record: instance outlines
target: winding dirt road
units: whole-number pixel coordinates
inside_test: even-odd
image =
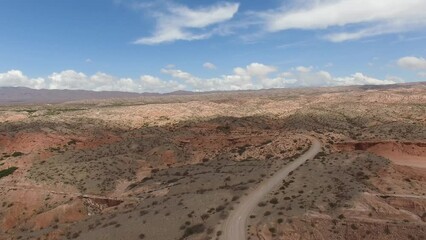
[[[312,144],[309,150],[289,164],[285,166],[268,179],[262,182],[257,188],[242,199],[240,203],[231,213],[227,220],[224,222],[223,229],[224,230],[222,239],[227,240],[246,240],[246,234],[247,230],[246,228],[248,216],[260,201],[270,192],[281,183],[281,181],[287,177],[291,171],[293,171],[307,160],[313,158],[321,149],[321,145],[319,141],[312,137],[308,137],[311,141]]]

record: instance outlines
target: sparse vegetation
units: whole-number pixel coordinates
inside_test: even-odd
[[[321,234],[325,239],[368,238],[373,233],[380,237],[403,236],[417,239],[425,234],[425,228],[420,224],[426,218],[423,211],[408,206],[424,206],[416,199],[400,197],[406,195],[423,196],[426,192],[421,170],[394,164],[386,158],[375,155],[369,145],[386,141],[398,144],[424,142],[424,108],[421,89],[412,96],[406,94],[406,88],[364,91],[351,88],[343,91],[338,89],[271,91],[244,93],[210,93],[202,96],[180,96],[99,102],[27,107],[1,107],[0,167],[19,166],[19,171],[9,178],[1,179],[8,186],[1,189],[3,196],[0,213],[5,218],[16,219],[6,231],[13,238],[43,239],[55,232],[63,233],[55,238],[74,239],[90,239],[105,231],[132,239],[177,239],[181,238],[218,239],[224,234],[219,226],[258,184],[308,150],[310,143],[303,135],[313,135],[324,144],[319,154],[295,170],[272,192],[257,205],[255,211],[249,215],[248,229],[251,239],[268,233],[274,239],[287,238],[286,229],[292,229],[304,239]],[[25,116],[25,120],[6,120],[5,113]],[[42,219],[54,219],[39,229],[34,227],[34,223]],[[0,171],[0,177],[12,174],[17,168],[11,167]],[[70,218],[65,217],[58,209],[68,209]],[[31,193],[32,205],[22,201]],[[357,203],[366,208],[358,212]],[[413,144],[420,153],[424,149]],[[390,215],[385,209],[393,209]],[[314,220],[311,216],[321,216]]]
[[[18,168],[16,167],[12,167],[2,170],[0,170],[0,178],[2,178],[14,173]]]
[[[11,156],[14,157],[19,157],[25,154],[21,152],[13,152]]]

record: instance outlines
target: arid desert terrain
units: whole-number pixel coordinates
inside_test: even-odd
[[[426,83],[400,84],[399,85],[293,89],[175,94],[125,97],[114,93],[115,98],[86,100],[73,96],[72,102],[66,102],[44,103],[41,98],[34,104],[5,102],[0,108],[0,239],[150,239],[154,240],[183,239],[253,240],[286,239],[296,240],[303,239],[426,239]]]

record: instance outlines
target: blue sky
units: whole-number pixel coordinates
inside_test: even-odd
[[[107,90],[168,92],[178,90],[206,91],[308,86],[326,86],[360,84],[384,84],[408,81],[426,81],[426,25],[426,0],[376,0],[292,0],[288,1],[272,0],[257,1],[169,0],[60,0],[1,0],[0,5],[0,86],[25,86],[34,88]]]

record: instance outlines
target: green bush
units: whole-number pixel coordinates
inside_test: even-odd
[[[10,167],[10,168],[3,170],[0,171],[0,178],[2,178],[11,174],[16,170],[19,168],[15,167]]]
[[[18,157],[24,155],[24,153],[20,152],[14,152],[12,155],[12,157]]]
[[[186,229],[182,238],[180,239],[186,239],[190,236],[196,234],[203,233],[205,229],[205,226],[202,224],[198,224],[194,225]]]

